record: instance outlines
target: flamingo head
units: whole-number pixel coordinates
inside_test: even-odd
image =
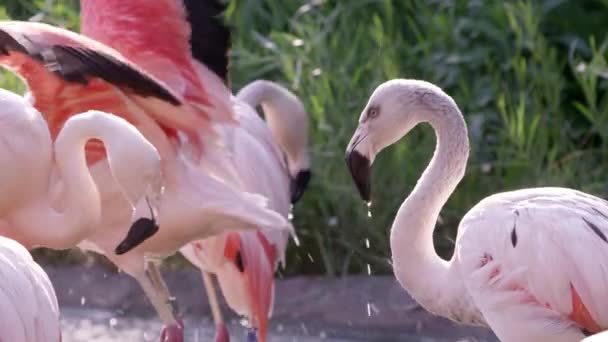
[[[371,198],[371,167],[377,154],[385,148],[399,140],[418,124],[424,122],[431,123],[440,122],[439,117],[444,115],[445,111],[456,107],[454,101],[435,85],[423,81],[398,79],[386,82],[377,87],[360,115],[359,122],[346,150],[346,162],[355,183],[363,200],[369,202]]]
[[[258,329],[260,342],[265,342],[268,328],[268,319],[271,314],[274,294],[274,284],[273,277],[276,251],[274,247],[268,241],[260,231],[251,232],[229,233],[225,239],[224,256],[229,262],[215,273],[225,298],[230,307],[238,313],[248,318],[249,324]]]

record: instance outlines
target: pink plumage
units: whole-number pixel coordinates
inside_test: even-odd
[[[61,340],[61,336],[58,304],[54,289],[46,273],[32,258],[28,251],[16,241],[0,236],[0,293],[0,341],[40,342],[57,342]]]

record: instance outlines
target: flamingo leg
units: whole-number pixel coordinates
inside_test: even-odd
[[[165,325],[161,333],[161,342],[183,342],[183,325],[181,321],[176,318],[176,307],[174,298],[171,298],[169,291],[161,276],[156,263],[150,261],[146,261],[145,272],[140,276],[135,277],[148,297],[155,309],[159,317]]]
[[[214,342],[230,342],[229,334],[225,324],[214,285],[211,273],[205,271],[201,271],[203,280],[205,287],[211,310],[213,319],[216,326],[216,334],[214,338]]]

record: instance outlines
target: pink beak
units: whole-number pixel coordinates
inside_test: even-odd
[[[227,237],[225,253],[227,257],[234,256],[233,261],[236,257],[238,251],[239,252],[246,284],[248,298],[251,317],[249,317],[250,321],[253,326],[258,328],[258,337],[260,342],[266,342],[268,329],[268,320],[273,300],[274,292],[274,270],[275,248],[268,241],[261,231],[249,232],[232,233]]]

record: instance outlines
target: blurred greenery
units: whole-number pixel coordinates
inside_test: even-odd
[[[368,219],[366,208],[356,194],[343,160],[343,154],[360,112],[374,88],[384,81],[395,78],[421,78],[437,84],[454,97],[464,113],[469,126],[472,150],[467,175],[443,210],[435,237],[439,252],[447,257],[451,254],[456,227],[463,213],[488,194],[524,187],[550,185],[571,187],[605,197],[608,166],[608,81],[607,46],[608,0],[568,1],[563,0],[507,1],[503,2],[430,0],[403,1],[399,0],[239,0],[231,2],[227,15],[234,34],[231,77],[235,91],[253,79],[264,78],[282,83],[301,97],[310,113],[314,178],[311,187],[295,210],[295,223],[302,243],[300,247],[290,246],[286,274],[317,273],[336,275],[366,271],[369,263],[373,273],[389,272],[388,232],[397,208],[413,186],[432,154],[435,139],[428,127],[420,128],[378,157],[375,165],[373,218]],[[3,0],[0,16],[39,20],[78,30],[77,0]],[[20,90],[25,89],[15,78],[1,74],[0,86]],[[69,260],[63,252],[57,262]],[[44,251],[49,258],[58,254]]]

